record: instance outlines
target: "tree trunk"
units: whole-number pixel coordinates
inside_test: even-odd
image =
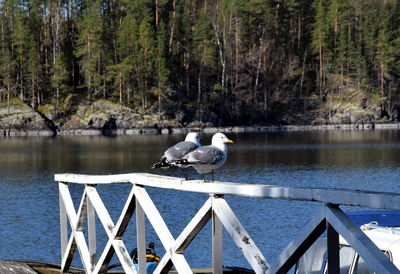
[[[36,88],[35,77],[32,77],[31,82],[31,107],[35,109],[36,109],[36,103],[35,94]]]
[[[307,54],[307,50],[305,50],[304,54],[302,70],[301,78],[300,83],[300,87],[299,96],[300,100],[302,100],[303,92],[303,85],[304,79],[305,69]],[[303,105],[304,107],[304,104]]]
[[[158,120],[160,123],[161,119],[161,110],[162,106],[161,101],[161,94],[159,94],[158,97]]]
[[[319,86],[320,99],[322,102],[322,93],[323,79],[324,75],[323,66],[324,65],[323,60],[323,54],[322,43],[323,42],[319,41]]]
[[[7,113],[10,114],[10,84],[8,84],[7,87]]]
[[[240,33],[239,26],[238,22],[236,22],[235,37],[235,86],[237,86],[239,81],[239,53],[240,55],[239,48],[239,37]]]
[[[53,53],[53,67],[56,68],[56,61],[57,57],[59,54],[59,40],[60,12],[60,8],[61,4],[60,1],[57,1],[57,4],[55,8],[55,27],[54,34]],[[59,85],[59,79],[58,70],[57,68],[54,76],[56,79],[56,106],[58,106],[59,102],[59,92],[60,94]]]
[[[258,88],[259,78],[261,69],[262,61],[263,43],[262,38],[260,38],[260,43],[258,55],[258,61],[257,66],[255,83],[254,85],[252,97],[252,106],[254,106],[250,109],[252,109],[251,115],[253,120],[254,120],[255,112],[256,106],[255,108],[256,102],[256,96]]]
[[[176,21],[176,0],[172,0],[174,1],[172,3],[173,7],[172,20],[171,18],[172,23],[170,33],[169,45],[169,49],[168,50],[170,54],[172,50],[172,44],[173,40],[174,32]]]
[[[20,65],[19,68],[19,79],[20,93],[20,97],[21,101],[24,101],[25,97],[24,99],[24,89],[23,78],[23,74],[22,65]]]
[[[201,99],[202,95],[201,82],[201,78],[202,70],[201,67],[199,72],[198,79],[198,89],[197,100],[198,116],[197,118],[201,123],[202,119],[202,104]]]
[[[385,94],[384,89],[384,80],[385,66],[383,62],[381,62],[380,67],[380,92],[383,96]]]
[[[301,21],[301,17],[299,14],[298,21],[298,26],[297,41],[297,50],[300,50],[301,43],[302,27]]]
[[[123,95],[122,88],[122,73],[120,70],[119,75],[119,103],[122,104],[123,102],[123,98],[122,100]]]
[[[184,61],[185,77],[185,81],[186,95],[189,96],[190,88],[190,73],[189,69],[190,69],[189,65],[190,65],[189,57],[189,52],[185,52],[184,55]]]
[[[213,26],[216,39],[218,47],[219,55],[222,68],[221,77],[221,84],[224,90],[225,88],[225,75],[226,65],[226,61],[223,50],[223,46],[220,40],[218,26],[213,22],[212,24]]]
[[[218,27],[214,21],[212,24],[213,26],[216,39],[218,47],[219,55],[222,69],[221,74],[222,97],[223,98],[225,97],[226,93],[226,83],[225,79],[226,75],[226,58],[224,53],[223,46],[220,40],[220,36],[219,32]],[[219,115],[220,119],[222,118],[225,108],[224,100],[222,99],[220,107]],[[219,123],[221,122],[220,120]]]
[[[156,28],[158,27],[159,21],[159,5],[158,0],[155,0],[155,20]]]

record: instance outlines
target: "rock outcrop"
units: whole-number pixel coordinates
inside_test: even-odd
[[[331,93],[327,95],[325,103],[319,107],[319,114],[314,121],[314,124],[350,124],[356,126],[378,122],[382,119],[377,114],[377,105],[361,91],[355,88],[342,88],[340,92]]]
[[[9,102],[0,103],[0,133],[7,136],[18,135],[101,135],[140,134],[150,134],[179,132],[184,133],[187,128],[208,132],[227,131],[242,132],[240,128],[219,128],[212,122],[203,123],[192,121],[183,128],[182,117],[178,115],[170,120],[163,120],[159,118],[169,116],[150,112],[144,114],[123,105],[106,100],[100,99],[90,103],[85,96],[71,94],[62,102],[57,105],[48,104],[41,106],[36,110],[27,105],[18,99],[13,99]],[[385,126],[394,126],[400,129],[400,107],[393,104],[390,111],[384,110],[385,102],[366,95],[362,90],[351,87],[344,87],[339,91],[327,93],[323,99],[315,95],[306,99],[301,109],[276,109],[274,120],[271,115],[267,115],[269,123],[252,126],[249,130],[287,130],[299,128],[320,129],[340,128],[347,129],[373,129],[376,125]],[[243,132],[248,132],[248,128],[243,128]]]
[[[66,119],[64,121],[58,122],[61,134],[73,134],[78,130],[85,130],[94,134],[112,135],[131,132],[135,133],[143,131],[147,132],[158,133],[161,129],[157,115],[142,115],[130,108],[122,105],[105,100],[100,99],[88,105],[79,105],[74,113],[73,113]]]
[[[20,100],[15,98],[8,102],[4,102],[0,104],[0,131],[2,135],[9,136],[32,136],[36,135],[47,136],[56,135],[56,127],[53,122],[45,117],[40,113],[27,105]]]

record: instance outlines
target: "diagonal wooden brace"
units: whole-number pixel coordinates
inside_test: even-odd
[[[134,197],[133,192],[130,193],[116,225],[115,226],[108,212],[95,187],[91,186],[86,187],[87,194],[109,238],[101,256],[94,269],[93,273],[98,273],[104,271],[109,263],[115,252],[123,268],[126,273],[137,273],[136,269],[122,240],[120,239],[124,233],[135,208]]]
[[[198,234],[205,225],[211,218],[211,198],[209,198],[187,225],[182,232],[175,241],[173,245],[163,257],[160,262],[153,274],[162,273],[167,273],[171,266],[172,266],[171,257],[177,254],[182,254],[183,252],[189,245]]]
[[[165,249],[168,253],[170,248],[174,245],[175,241],[172,235],[160,214],[147,192],[144,188],[133,184],[133,189],[136,198],[142,207],[148,219],[152,225],[154,229]],[[173,264],[178,272],[187,274],[192,273],[192,271],[183,255],[181,254],[170,254]]]
[[[62,203],[68,217],[71,227],[71,233],[69,241],[67,246],[64,252],[62,259],[61,269],[64,271],[68,270],[72,261],[75,249],[78,248],[79,252],[84,268],[87,273],[91,273],[93,267],[90,260],[90,255],[89,251],[82,229],[83,223],[86,217],[87,212],[86,209],[86,204],[87,194],[85,190],[83,194],[77,214],[75,211],[71,196],[67,184],[59,184],[59,190]]]
[[[234,241],[256,273],[265,273],[269,266],[260,250],[258,249],[253,241],[247,232],[243,227],[227,203],[223,198],[219,198],[213,197],[212,203],[213,205],[213,210],[217,215],[230,236]]]

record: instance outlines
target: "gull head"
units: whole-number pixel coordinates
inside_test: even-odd
[[[218,146],[219,145],[229,143],[233,143],[233,141],[229,139],[222,133],[217,133],[213,135],[212,140],[212,145]]]
[[[200,137],[199,133],[195,132],[191,132],[189,133],[188,133],[185,139],[185,141],[193,142],[194,143],[199,145],[200,143]]]

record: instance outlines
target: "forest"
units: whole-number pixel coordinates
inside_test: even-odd
[[[322,104],[334,95],[341,97],[343,90],[350,87],[361,92],[370,103],[380,105],[390,113],[400,100],[400,0],[143,0],[0,0],[0,99],[3,104],[13,98],[19,98],[34,108],[49,104],[59,107],[66,98],[74,93],[89,102],[106,99],[134,109],[139,113],[157,113],[165,119],[180,118],[187,121],[212,122],[216,124],[238,124],[271,123],[284,113],[305,113],[313,111],[311,102]]]

